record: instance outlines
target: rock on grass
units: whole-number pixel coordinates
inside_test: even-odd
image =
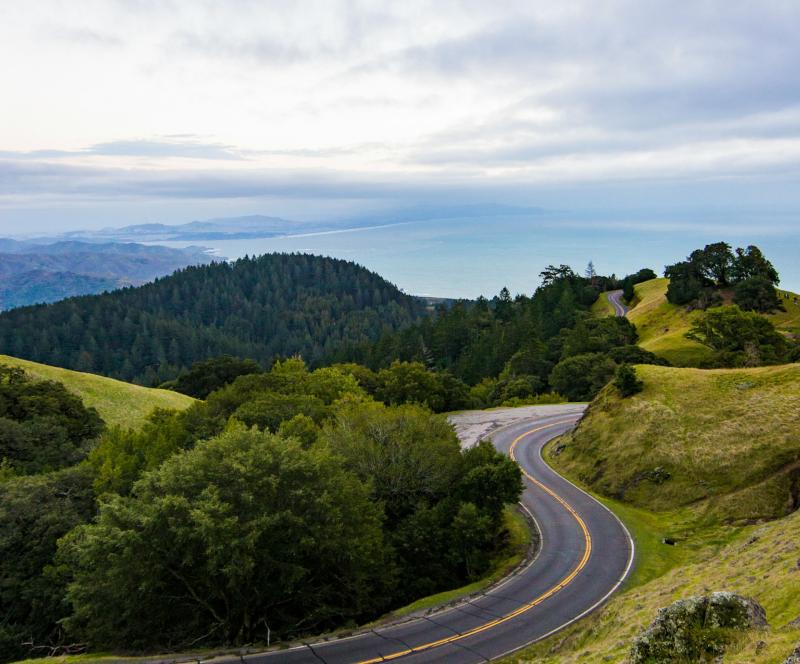
[[[767,627],[766,614],[762,606],[754,600],[729,592],[716,592],[709,595],[695,596],[678,601],[667,607],[660,609],[654,622],[634,640],[630,654],[632,664],[652,664],[689,661],[703,661],[722,654],[737,632],[750,629]]]

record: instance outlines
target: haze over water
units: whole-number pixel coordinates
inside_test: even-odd
[[[735,246],[755,243],[762,248],[782,275],[781,287],[800,291],[800,265],[797,260],[800,234],[779,218],[738,218],[734,224],[708,223],[690,218],[643,222],[634,217],[614,220],[583,215],[544,214],[532,216],[430,219],[374,228],[347,230],[274,238],[193,242],[214,248],[220,255],[231,259],[271,252],[305,252],[352,260],[380,274],[409,293],[445,297],[491,297],[505,285],[514,293],[531,293],[540,284],[539,273],[546,265],[566,263],[581,273],[590,259],[599,273],[623,275],[648,266],[660,274],[665,264],[682,260],[690,251],[707,243],[723,240]],[[162,242],[170,246],[188,246],[189,242]]]

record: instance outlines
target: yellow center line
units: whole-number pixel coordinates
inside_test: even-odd
[[[445,645],[485,631],[508,621],[526,612],[540,604],[572,582],[588,562],[592,548],[592,540],[586,524],[574,508],[564,499],[532,476],[520,465],[521,471],[531,482],[554,498],[574,517],[582,530],[585,542],[585,548],[582,558],[573,570],[556,584],[528,603],[503,616],[459,634],[387,655],[358,662],[357,664],[376,664]],[[510,457],[519,464],[515,454],[515,448],[522,439],[529,435],[545,429],[564,424],[574,422],[570,419],[548,424],[526,431],[512,441],[509,452]]]

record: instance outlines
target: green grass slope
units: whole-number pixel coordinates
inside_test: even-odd
[[[558,466],[599,492],[647,509],[666,510],[688,506],[714,520],[739,521],[782,516],[798,506],[800,487],[800,363],[751,369],[709,370],[648,366],[636,367],[645,387],[641,393],[622,400],[614,387],[605,388],[590,407],[586,416],[574,432],[562,440],[563,450],[557,460]]]
[[[608,291],[604,291],[599,294],[598,298],[592,306],[590,310],[593,316],[597,317],[614,316],[615,312],[613,305],[608,301]]]
[[[666,299],[666,291],[669,281],[665,278],[658,278],[635,285],[635,298],[633,306],[626,317],[636,325],[639,336],[639,345],[648,350],[668,360],[675,366],[695,366],[710,356],[710,350],[696,342],[686,339],[685,335],[689,330],[693,320],[702,313],[698,311],[687,312],[685,307],[671,304]],[[800,304],[795,302],[796,294],[779,290],[779,295],[786,308],[786,312],[777,312],[768,316],[778,329],[787,332],[797,332],[800,328]]]
[[[625,662],[633,638],[654,619],[659,608],[692,595],[727,590],[755,598],[766,608],[770,630],[745,632],[729,649],[720,662],[764,664],[783,661],[800,641],[800,423],[800,364],[741,370],[707,370],[646,366],[636,368],[646,387],[640,394],[622,400],[614,388],[606,388],[596,399],[575,431],[550,444],[544,456],[558,471],[594,493],[626,522],[637,543],[637,565],[622,591],[601,610],[552,637],[502,661],[520,663]],[[663,543],[669,537],[675,545]]]
[[[746,632],[733,644],[719,661],[725,664],[780,664],[800,641],[800,628],[791,624],[800,617],[800,569],[797,564],[800,551],[797,535],[800,530],[800,511],[791,515],[765,525],[750,526],[733,533],[723,542],[708,543],[689,552],[680,562],[654,579],[638,585],[629,584],[602,609],[556,635],[501,661],[511,664],[571,664],[591,662],[625,663],[632,640],[656,617],[658,609],[686,597],[721,590],[733,591],[756,599],[766,610],[770,629]],[[662,549],[679,549],[661,544]]]
[[[92,374],[78,372],[6,356],[0,354],[0,364],[22,368],[31,375],[37,378],[61,382],[70,390],[79,396],[87,406],[94,407],[109,426],[118,425],[131,428],[137,428],[155,408],[176,409],[184,409],[191,405],[195,400],[182,394],[166,390],[148,388]]]

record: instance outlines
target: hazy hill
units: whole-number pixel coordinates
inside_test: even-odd
[[[306,255],[271,254],[257,258],[188,268],[144,286],[66,300],[54,304],[20,308],[0,314],[0,352],[50,364],[153,385],[173,377],[196,361],[225,353],[269,363],[276,357],[300,354],[311,364],[336,356],[344,345],[374,341],[383,331],[403,328],[424,314],[425,303],[405,294],[376,274],[350,262]]]
[[[21,242],[13,240],[0,240],[0,310],[31,304],[52,302],[70,296],[92,294],[128,285],[138,285],[191,264],[207,264],[213,259],[200,247],[178,249],[129,243],[98,243],[67,241],[45,244],[38,242]]]

